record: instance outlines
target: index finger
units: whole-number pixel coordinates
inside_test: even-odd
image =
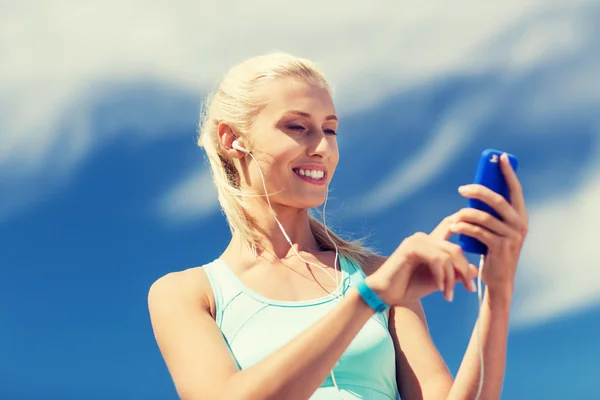
[[[501,160],[500,166],[507,183],[509,190],[510,203],[522,217],[526,212],[526,208],[523,193],[522,186],[514,170],[511,165],[507,154],[503,153],[500,158]]]
[[[453,233],[451,229],[451,226],[458,221],[458,212],[444,218],[431,232],[429,235],[434,238],[443,240],[447,240]]]

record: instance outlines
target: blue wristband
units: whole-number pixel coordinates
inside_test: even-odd
[[[383,312],[390,308],[390,306],[383,302],[375,292],[365,283],[363,275],[359,272],[354,273],[352,278],[354,282],[354,286],[363,299],[374,311],[378,313]]]

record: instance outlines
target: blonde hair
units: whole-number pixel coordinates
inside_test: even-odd
[[[279,78],[294,78],[325,88],[331,93],[331,89],[323,75],[311,61],[280,52],[274,52],[268,54],[251,58],[230,69],[221,80],[219,88],[206,99],[200,119],[198,145],[204,148],[209,162],[213,179],[218,192],[218,199],[233,235],[238,235],[255,255],[263,233],[250,214],[249,204],[243,200],[245,195],[240,189],[240,178],[231,158],[221,148],[218,137],[218,125],[222,122],[226,123],[243,138],[250,130],[255,118],[267,103],[260,96],[260,84]],[[364,240],[344,240],[329,229],[309,211],[309,220],[310,228],[319,246],[324,250],[335,250],[327,233],[335,243],[340,254],[362,265],[374,252],[363,244]],[[246,137],[243,142],[248,147],[249,141]]]

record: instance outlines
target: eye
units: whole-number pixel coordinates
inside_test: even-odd
[[[290,125],[289,124],[288,129],[295,130],[305,130],[305,128],[303,126],[299,125]]]
[[[333,129],[325,129],[324,132],[330,135],[337,135],[336,131]]]

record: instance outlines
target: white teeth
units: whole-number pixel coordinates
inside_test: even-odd
[[[324,171],[314,170],[307,170],[299,169],[298,172],[300,175],[309,177],[313,179],[322,179],[324,176]]]

